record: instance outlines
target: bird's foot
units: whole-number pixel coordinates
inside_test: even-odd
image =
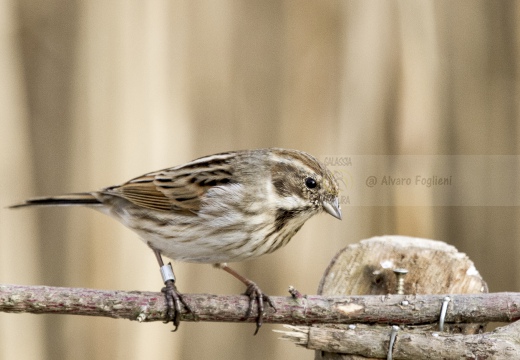
[[[256,323],[256,329],[253,335],[256,335],[263,323],[264,309],[264,304],[266,303],[273,308],[276,313],[276,309],[270,297],[263,293],[256,283],[249,281],[247,287],[245,294],[250,300],[248,309],[246,313],[246,319],[251,315],[253,311],[255,301],[258,312]]]
[[[172,321],[175,327],[173,331],[177,331],[180,323],[180,319],[182,311],[182,306],[186,309],[188,313],[195,315],[195,313],[188,303],[185,300],[182,294],[177,291],[174,280],[167,280],[165,283],[165,287],[160,290],[165,294],[167,311],[166,312],[166,320],[163,322],[166,323]]]

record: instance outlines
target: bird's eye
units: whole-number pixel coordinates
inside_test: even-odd
[[[310,189],[316,188],[317,184],[316,180],[314,178],[310,177],[309,177],[305,179],[305,185]]]

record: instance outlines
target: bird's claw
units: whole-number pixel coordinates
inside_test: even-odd
[[[186,309],[188,313],[196,314],[186,302],[182,294],[178,292],[178,291],[173,280],[167,280],[165,283],[165,287],[160,290],[165,294],[167,311],[166,312],[166,320],[163,322],[166,323],[172,321],[175,327],[173,331],[177,331],[180,323],[180,319],[182,311],[182,305]]]
[[[245,295],[249,297],[249,306],[245,316],[247,318],[251,315],[253,310],[254,302],[256,302],[257,306],[258,313],[256,321],[256,329],[253,335],[256,335],[263,323],[264,309],[264,303],[266,303],[273,308],[276,313],[276,309],[270,297],[263,293],[261,289],[254,282],[250,282],[247,287]]]

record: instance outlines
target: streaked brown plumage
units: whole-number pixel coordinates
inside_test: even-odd
[[[248,286],[248,295],[259,304],[257,328],[261,325],[264,299],[269,300],[253,282],[238,275],[224,263],[250,259],[273,251],[285,245],[310,217],[324,210],[335,217],[341,218],[338,200],[338,186],[331,172],[315,158],[301,151],[273,148],[227,152],[199,158],[183,165],[146,174],[119,185],[92,192],[31,199],[12,207],[43,205],[85,205],[99,210],[115,218],[138,234],[156,253],[161,264],[160,254],[175,260],[198,263],[214,263],[241,280]],[[175,303],[174,322],[178,325],[180,309],[179,301],[184,302],[172,283]]]

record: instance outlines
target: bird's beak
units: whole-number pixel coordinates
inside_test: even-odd
[[[340,220],[342,219],[342,216],[339,204],[339,200],[336,196],[332,201],[323,201],[322,205],[324,209],[327,213]]]

